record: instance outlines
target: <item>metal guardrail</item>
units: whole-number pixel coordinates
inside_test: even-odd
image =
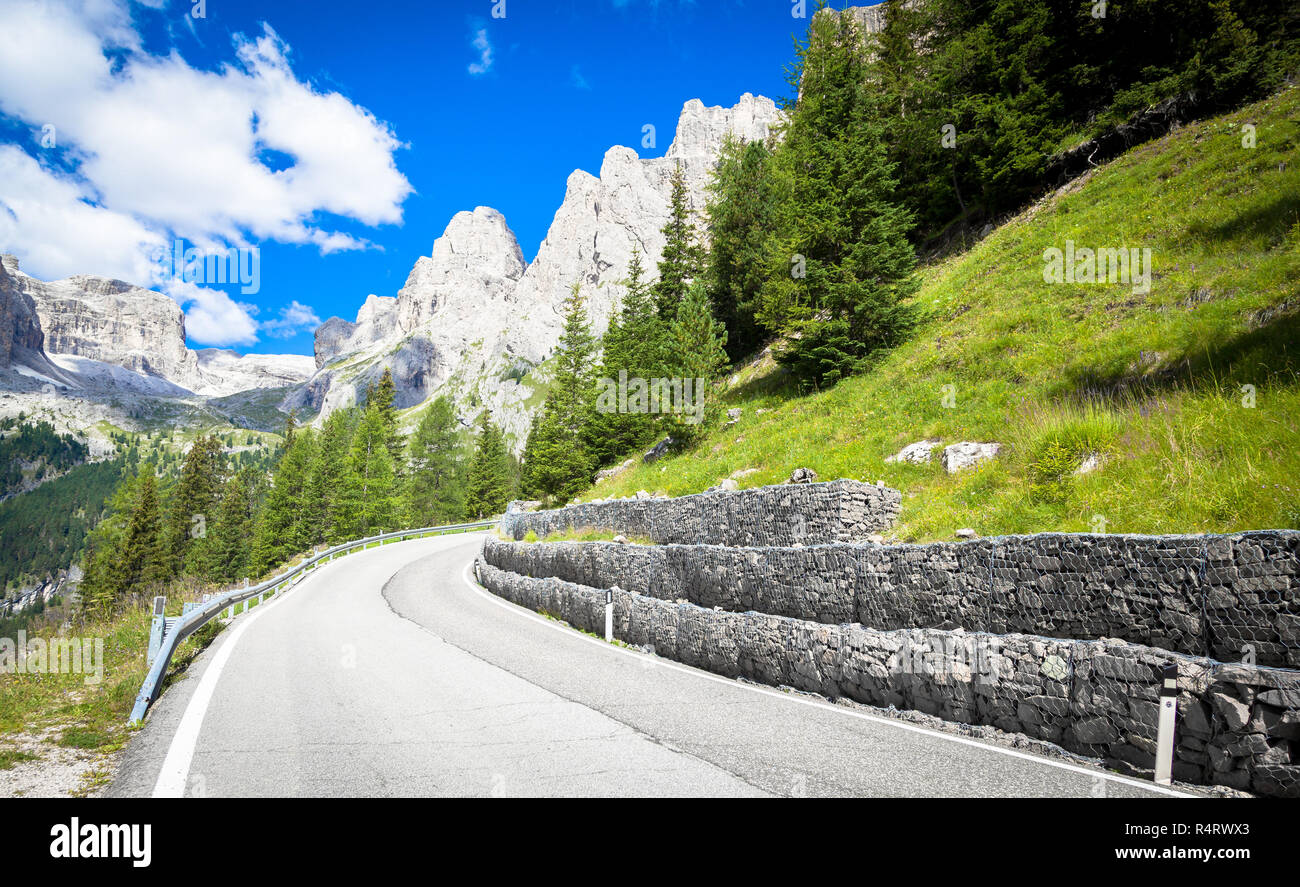
[[[331,560],[336,556],[377,542],[382,543],[388,540],[477,529],[485,529],[497,525],[498,519],[477,522],[397,531],[365,538],[331,547],[277,576],[253,586],[237,588],[209,599],[170,623],[148,674],[137,697],[128,723],[141,721],[151,704],[156,698],[175,650],[188,636],[227,609],[255,597],[273,595],[301,574],[323,561]]]

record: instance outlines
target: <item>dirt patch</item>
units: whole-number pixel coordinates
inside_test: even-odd
[[[66,728],[49,727],[40,730],[8,734],[0,737],[0,797],[95,797],[101,795],[111,782],[119,762],[121,750],[116,742],[109,750],[75,748],[59,744]]]

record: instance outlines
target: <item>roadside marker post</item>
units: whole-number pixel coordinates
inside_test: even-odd
[[[613,589],[606,590],[605,617],[605,638],[606,642],[612,642],[613,638],[613,614],[614,610],[613,597]]]
[[[147,659],[148,664],[152,665],[160,649],[165,631],[165,606],[166,600],[165,596],[156,596],[153,601],[151,625]]]
[[[1162,685],[1160,691],[1160,701],[1154,781],[1158,784],[1169,785],[1172,781],[1172,762],[1174,747],[1178,695],[1177,680],[1177,664],[1170,664],[1162,667]]]

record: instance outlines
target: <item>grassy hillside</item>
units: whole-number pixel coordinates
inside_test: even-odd
[[[915,336],[868,371],[825,392],[800,395],[766,358],[735,374],[725,395],[727,406],[744,409],[738,424],[711,430],[692,451],[612,477],[587,492],[585,499],[660,490],[675,495],[697,492],[742,469],[758,469],[739,480],[742,487],[781,482],[795,466],[812,466],[822,477],[880,480],[905,492],[898,539],[950,539],[957,528],[971,527],[981,534],[1091,530],[1100,514],[1109,532],[1223,531],[1300,525],[1300,90],[1293,90],[1141,146],[1028,208],[968,251],[926,267],[915,302],[927,317]],[[1154,267],[1149,293],[1135,293],[1131,284],[1044,283],[1044,249],[1065,248],[1067,239],[1088,248],[1150,248]],[[1001,442],[997,460],[950,477],[937,461],[923,466],[886,464],[886,457],[923,438]],[[1073,472],[1090,453],[1102,456],[1102,468],[1077,477]],[[1244,125],[1256,126],[1256,148],[1243,147]]]

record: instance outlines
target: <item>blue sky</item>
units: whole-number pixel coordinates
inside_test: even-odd
[[[186,306],[191,345],[220,344],[246,351],[310,353],[313,322],[337,315],[351,319],[367,294],[395,295],[417,256],[426,255],[454,212],[486,204],[503,212],[531,261],[575,167],[596,173],[607,147],[624,143],[651,157],[666,151],[685,100],[730,106],[746,91],[781,98],[793,35],[808,23],[792,16],[792,1],[506,0],[503,19],[498,2],[256,2],[208,0],[197,19],[193,1],[157,0],[4,0],[0,28],[19,40],[7,73],[0,57],[0,179],[0,250],[19,253],[24,269],[42,278],[77,273],[112,274],[148,284],[126,245],[134,240],[259,247],[261,290],[250,295],[217,286],[168,290]],[[640,148],[644,124],[656,127],[655,149]],[[55,144],[42,144],[51,125]]]

